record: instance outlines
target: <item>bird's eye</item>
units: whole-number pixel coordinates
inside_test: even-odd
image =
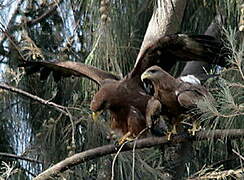
[[[158,71],[153,69],[148,72],[152,73],[156,73]]]

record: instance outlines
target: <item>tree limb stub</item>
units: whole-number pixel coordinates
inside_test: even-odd
[[[201,131],[196,133],[196,136],[191,136],[187,134],[182,134],[174,136],[173,136],[171,141],[168,141],[166,136],[162,137],[150,137],[142,139],[136,140],[135,142],[131,142],[127,144],[123,147],[122,151],[128,151],[133,149],[134,143],[136,143],[136,149],[148,148],[157,145],[168,143],[176,143],[181,142],[196,141],[207,140],[213,138],[215,139],[228,137],[234,139],[239,138],[243,138],[244,136],[244,129],[234,129],[222,130],[218,129],[220,130],[207,130]],[[58,173],[62,172],[74,166],[92,159],[98,158],[109,154],[116,153],[117,151],[116,147],[112,144],[108,145],[106,145],[78,153],[70,157],[69,157],[58,163],[49,168],[33,179],[36,180],[42,180],[49,179],[52,177],[58,176]]]

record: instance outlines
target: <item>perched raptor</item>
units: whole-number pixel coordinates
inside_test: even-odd
[[[148,68],[154,65],[157,65],[166,70],[170,70],[176,61],[205,61],[212,64],[225,65],[226,63],[224,56],[222,55],[223,45],[213,37],[202,35],[196,35],[174,34],[161,37],[153,44],[145,50],[141,57],[137,61],[132,71],[122,78],[99,69],[95,67],[76,62],[67,61],[63,62],[49,62],[45,61],[39,62],[27,62],[19,66],[25,67],[27,74],[32,74],[40,71],[40,79],[46,79],[52,71],[55,80],[57,81],[62,77],[77,76],[82,77],[86,77],[92,80],[101,86],[92,99],[90,107],[93,112],[93,117],[96,118],[103,110],[109,110],[111,117],[111,128],[116,132],[122,135],[122,137],[119,142],[121,145],[126,139],[136,137],[142,130],[146,128],[146,121],[145,117],[147,101],[152,97],[144,92],[143,84],[140,79],[142,73]]]
[[[172,133],[176,133],[177,126],[180,122],[182,120],[181,115],[186,114],[191,108],[196,108],[197,102],[204,99],[212,99],[212,97],[204,86],[201,85],[199,80],[193,76],[190,75],[177,78],[175,78],[158,66],[152,66],[145,71],[141,76],[141,80],[145,83],[146,88],[147,87],[146,91],[153,96],[148,102],[147,109],[147,123],[150,129],[153,123],[152,116],[160,113],[167,116],[170,122],[173,126]],[[196,129],[197,131],[196,123],[193,123],[192,133],[195,134]]]

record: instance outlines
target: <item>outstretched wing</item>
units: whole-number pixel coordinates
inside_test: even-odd
[[[79,76],[77,77],[83,76],[88,78],[101,85],[102,81],[106,79],[111,79],[118,80],[121,78],[108,72],[98,69],[95,67],[80,63],[76,62],[69,61],[59,62],[50,62],[46,61],[38,62],[29,61],[25,63],[18,66],[20,67],[24,67],[26,71],[27,74],[32,74],[38,72],[40,72],[40,79],[42,80],[46,80],[52,71],[52,73],[55,81],[59,81],[62,77]]]
[[[164,36],[158,39],[154,44],[147,48],[140,58],[139,58],[131,72],[132,76],[136,76],[140,75],[148,68],[153,65],[157,65],[164,69],[164,70],[169,71],[176,61],[202,61],[207,62],[211,64],[217,64],[221,66],[225,66],[226,62],[225,57],[229,54],[224,46],[221,42],[217,40],[213,37],[206,35],[194,35],[176,34]]]

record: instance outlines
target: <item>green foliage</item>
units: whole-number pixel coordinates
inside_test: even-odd
[[[216,5],[220,4],[217,12],[222,12],[226,17],[226,25],[223,29],[223,33],[225,37],[226,45],[234,54],[230,57],[229,56],[230,67],[218,70],[221,76],[210,80],[207,83],[210,88],[212,94],[215,101],[207,101],[199,102],[198,107],[200,110],[200,116],[199,120],[203,122],[203,128],[208,129],[240,129],[244,128],[243,123],[244,110],[243,106],[244,88],[243,64],[244,66],[243,57],[243,52],[244,44],[241,33],[237,31],[239,16],[239,8],[241,1],[229,1],[225,3],[221,2],[221,4],[215,1]],[[237,161],[242,161],[240,156],[234,152],[243,152],[243,148],[244,146],[243,141],[237,140],[231,140],[223,136],[223,138],[216,141],[211,140],[208,142],[201,142],[196,145],[196,157],[202,161],[197,161],[192,166],[199,170],[197,177],[203,177],[208,178],[212,177],[224,179],[230,176],[234,177],[234,179],[238,179],[239,172],[238,169],[240,165]],[[232,169],[234,170],[232,175],[229,175],[223,170]],[[214,4],[214,1],[210,2]],[[225,157],[225,162],[223,159]]]
[[[90,64],[110,72],[121,75],[127,74],[133,67],[137,54],[153,10],[153,3],[149,1],[108,1],[75,1],[57,1],[59,8],[50,15],[34,25],[23,24],[19,26],[19,20],[33,20],[52,7],[52,3],[48,1],[22,1],[17,11],[13,14],[11,22],[5,29],[9,29],[10,37],[0,39],[1,62],[5,64],[1,79],[13,85],[46,99],[67,107],[70,117],[64,116],[53,109],[39,104],[26,98],[15,95],[5,91],[0,91],[0,135],[0,150],[8,152],[22,154],[45,162],[42,166],[28,162],[21,161],[13,169],[21,169],[21,173],[29,177],[19,176],[19,179],[31,179],[33,174],[38,174],[44,169],[72,154],[106,144],[111,143],[111,139],[106,138],[110,135],[109,128],[109,115],[105,114],[101,121],[95,123],[91,120],[89,108],[89,99],[96,91],[94,84],[84,79],[65,79],[55,84],[51,76],[46,81],[40,82],[37,75],[25,76],[23,70],[16,67],[22,60],[57,60],[62,61],[71,60]],[[226,16],[226,26],[222,28],[234,56],[229,58],[232,66],[219,71],[221,76],[207,82],[216,101],[212,102],[205,101],[198,104],[201,111],[200,118],[205,129],[214,129],[243,128],[244,100],[243,102],[244,83],[243,42],[237,32],[240,0],[206,0],[202,1],[190,0],[187,6],[181,28],[181,32],[203,33],[218,12]],[[117,175],[116,179],[164,179],[168,168],[172,166],[160,149],[162,146],[139,151],[122,153],[118,157],[114,170]],[[194,148],[192,163],[187,164],[188,170],[185,176],[191,175],[199,171],[198,176],[202,176],[211,171],[218,170],[240,168],[241,157],[236,158],[229,168],[225,163],[213,164],[230,155],[227,151],[226,138],[215,141],[197,143]],[[114,155],[86,162],[61,175],[69,179],[84,179],[91,178],[96,179],[103,170],[105,160],[113,161]],[[243,142],[239,140],[232,140],[232,148],[239,152],[243,152]],[[2,170],[0,175],[5,175]]]

